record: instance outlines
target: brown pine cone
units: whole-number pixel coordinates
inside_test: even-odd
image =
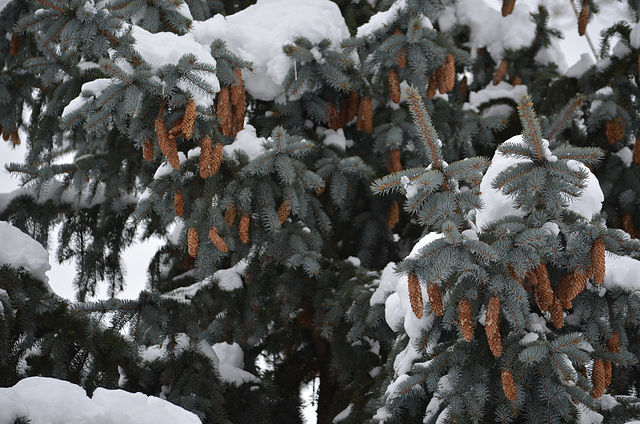
[[[347,115],[347,122],[350,122],[357,114],[359,107],[359,97],[357,91],[351,91],[348,98]]]
[[[440,289],[437,283],[427,283],[427,293],[429,297],[429,301],[431,308],[435,315],[439,316],[443,316],[443,307],[441,294]]]
[[[592,396],[596,399],[600,398],[604,392],[606,385],[606,379],[604,365],[602,359],[596,359],[594,362],[592,372],[592,379],[593,389]]]
[[[562,328],[564,324],[564,316],[562,304],[561,300],[557,297],[555,297],[550,307],[550,313],[554,327],[558,329]]]
[[[498,296],[494,296],[490,299],[485,316],[485,332],[487,336],[489,346],[492,353],[495,357],[500,357],[502,353],[502,348],[501,337],[499,327],[499,317],[500,301]]]
[[[454,89],[456,79],[455,66],[455,60],[453,54],[448,54],[445,62],[442,67],[443,71],[443,77],[441,82],[444,92],[448,92]]]
[[[229,227],[231,227],[235,221],[237,214],[237,209],[235,205],[236,204],[232,204],[226,208],[225,213],[225,218],[224,216],[225,224]]]
[[[327,106],[328,124],[329,128],[333,130],[337,130],[341,127],[339,126],[340,122],[338,111],[336,107],[333,103],[329,102],[327,102]]]
[[[142,146],[143,158],[148,162],[152,162],[152,161],[154,157],[154,144],[152,139],[148,138],[143,141]]]
[[[464,102],[466,100],[468,92],[468,83],[466,75],[465,75],[460,82],[459,86],[459,90],[461,98]]]
[[[428,85],[427,92],[426,94],[428,99],[433,99],[435,96],[437,92],[439,85],[439,74],[436,70],[431,76]]]
[[[373,115],[371,97],[366,97],[361,101],[359,109],[358,115],[362,117],[362,128],[367,134],[371,134],[373,130]]]
[[[615,145],[619,141],[623,139],[625,130],[625,126],[622,120],[618,118],[608,121],[606,125],[605,131],[607,140],[610,145]]]
[[[21,139],[20,141],[19,135],[17,130],[15,130],[10,133],[10,139],[13,146],[13,147],[17,146],[21,144]]]
[[[231,136],[232,132],[232,119],[230,99],[229,89],[225,86],[223,86],[218,94],[217,99],[217,106],[216,111],[219,122],[220,127],[220,131],[226,136]]]
[[[570,274],[565,274],[560,281],[557,291],[557,297],[561,304],[563,309],[571,309],[573,303],[569,299],[569,295],[571,284],[572,279]]]
[[[218,143],[214,146],[212,146],[212,140],[206,135],[201,142],[200,167],[200,176],[203,178],[211,177],[217,173],[222,163],[224,153],[222,144]]]
[[[18,52],[19,52],[20,42],[20,37],[17,33],[13,33],[11,37],[10,43],[10,47],[9,51],[12,56],[17,56]]]
[[[176,140],[168,134],[165,123],[162,117],[158,117],[155,121],[155,129],[158,141],[161,151],[167,158],[172,167],[176,170],[180,168],[180,163],[177,148]]]
[[[605,247],[603,241],[599,238],[595,240],[592,249],[592,264],[594,284],[599,285],[604,281],[606,269],[605,260]]]
[[[633,238],[638,238],[638,233],[634,225],[633,220],[633,216],[629,213],[625,213],[622,218],[622,229],[626,232]],[[640,144],[640,143],[636,143],[637,145]]]
[[[578,32],[580,36],[584,36],[590,15],[590,5],[589,0],[585,0],[578,19]]]
[[[554,294],[550,282],[546,265],[541,263],[536,268],[536,275],[538,283],[537,289],[539,292],[540,302],[539,304],[541,311],[546,312],[554,301]]]
[[[515,0],[503,0],[502,12],[502,16],[505,17],[509,15],[513,12],[515,3]]]
[[[388,164],[387,169],[389,173],[394,173],[402,171],[402,167],[400,153],[398,149],[392,149],[390,153],[389,163]]]
[[[199,245],[198,244],[198,235],[197,230],[193,227],[191,227],[188,231],[188,253],[191,257],[195,258],[197,255]]]
[[[250,217],[246,212],[241,218],[239,224],[238,231],[239,229],[239,236],[240,240],[243,244],[247,244],[249,241]]]
[[[423,316],[423,311],[424,307],[423,302],[422,293],[418,278],[414,273],[410,273],[408,277],[408,289],[410,302],[412,310],[415,316],[420,320]]]
[[[508,369],[506,369],[501,371],[501,378],[503,390],[506,397],[511,401],[515,401],[517,396],[517,391],[511,371]]]
[[[394,70],[390,70],[388,77],[388,82],[391,100],[395,103],[399,103],[401,98],[401,94],[400,83],[398,73]]]
[[[613,332],[611,337],[607,339],[606,343],[608,351],[616,353],[620,353],[620,349],[619,336],[617,332]]]
[[[185,208],[183,195],[182,195],[181,191],[177,190],[174,196],[174,208],[176,213],[178,217],[183,218],[184,218],[185,212]]]
[[[640,164],[640,138],[637,137],[634,144],[632,159],[633,163],[638,164]]]
[[[187,139],[191,138],[193,134],[193,131],[196,119],[196,106],[194,102],[190,99],[187,103],[184,115],[182,119],[182,128],[181,128],[183,136]]]
[[[217,249],[221,252],[226,254],[229,250],[227,245],[221,237],[219,236],[217,227],[212,227],[209,232],[209,237],[212,242]]]
[[[388,213],[388,218],[387,222],[389,230],[393,230],[397,224],[399,220],[399,214],[400,210],[399,205],[396,201],[393,201],[390,205]]]
[[[567,295],[567,300],[571,301],[579,294],[585,289],[588,278],[589,278],[585,270],[583,270],[576,268],[571,275],[571,281]]]
[[[508,61],[505,59],[501,61],[501,62],[497,68],[493,78],[493,85],[498,85],[504,78],[507,72],[508,68]]]
[[[399,49],[395,60],[398,67],[402,69],[406,67],[407,63],[407,56],[406,51],[404,47],[403,47]]]
[[[612,379],[612,373],[613,367],[612,363],[608,361],[604,361],[603,363],[605,382],[605,388],[609,387],[611,383]]]
[[[473,317],[471,308],[470,304],[468,300],[464,299],[459,302],[458,306],[458,310],[459,322],[461,329],[461,331],[465,339],[465,341],[470,342],[473,338],[474,329],[473,328]]]
[[[292,209],[291,200],[287,198],[285,199],[284,199],[279,208],[277,212],[277,217],[278,215],[279,222],[281,225],[286,221],[290,214]]]

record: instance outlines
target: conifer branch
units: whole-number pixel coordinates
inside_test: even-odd
[[[409,87],[408,92],[407,99],[414,124],[420,138],[425,145],[428,156],[435,169],[442,169],[441,151],[440,142],[430,117],[426,110],[419,91],[414,87]]]
[[[535,149],[537,159],[541,161],[545,160],[545,156],[542,149],[542,142],[543,140],[540,125],[533,109],[533,101],[530,95],[525,95],[520,101],[517,108],[520,119],[523,129],[522,135]]]

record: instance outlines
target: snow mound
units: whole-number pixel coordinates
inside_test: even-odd
[[[212,345],[213,349],[219,360],[218,370],[222,380],[238,386],[246,382],[257,382],[259,381],[257,377],[243,369],[244,365],[244,353],[241,347],[236,343],[231,344],[224,342]]]
[[[281,84],[293,63],[284,53],[282,49],[283,45],[290,43],[298,36],[304,36],[315,44],[326,38],[337,44],[344,39],[349,37],[349,31],[339,8],[334,2],[327,0],[258,0],[257,3],[235,14],[225,17],[219,14],[203,22],[194,22],[192,33],[197,41],[206,46],[218,38],[224,39],[230,51],[242,58],[254,64],[254,73],[250,75],[243,75],[246,89],[253,97],[261,100],[270,101],[281,95],[283,91]]]
[[[602,283],[604,287],[609,288],[619,287],[627,291],[633,291],[640,290],[640,261],[629,257],[625,257],[606,255],[605,259],[606,265],[606,270],[604,282]]]
[[[493,188],[492,183],[499,173],[509,167],[528,160],[524,159],[505,156],[497,149],[491,163],[480,184],[481,198],[485,206],[476,212],[476,226],[480,229],[491,222],[509,215],[523,216],[525,212],[516,208],[512,198]],[[594,174],[584,165],[575,161],[569,161],[568,165],[575,170],[580,169],[588,174],[583,191],[581,196],[570,200],[568,208],[589,220],[601,210],[604,197],[598,181]],[[518,135],[508,140],[509,143],[524,143],[522,136]],[[556,156],[549,156],[550,161]]]
[[[51,269],[48,251],[39,243],[16,227],[5,221],[0,221],[0,264],[8,264],[15,268],[25,268],[33,277],[48,283],[48,278],[45,273]]]
[[[223,149],[227,155],[231,155],[234,151],[239,150],[246,153],[251,161],[263,153],[263,146],[266,141],[265,137],[258,137],[255,127],[247,123],[242,130],[238,132],[234,141],[232,144],[224,146]]]
[[[20,416],[29,418],[32,424],[83,424],[87,423],[98,424],[201,424],[200,420],[196,415],[162,399],[140,393],[132,393],[121,390],[109,390],[99,387],[94,393],[93,398],[89,398],[83,388],[66,381],[43,377],[29,377],[20,381],[10,388],[0,388],[0,423],[10,423]]]

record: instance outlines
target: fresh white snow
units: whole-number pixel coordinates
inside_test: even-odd
[[[15,268],[23,268],[27,271],[34,277],[48,283],[48,278],[45,273],[52,268],[49,262],[49,253],[41,244],[11,224],[5,221],[0,221],[0,264],[8,264]]]

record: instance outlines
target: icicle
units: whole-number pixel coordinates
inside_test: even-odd
[[[297,62],[298,61],[294,60],[294,77],[296,81],[298,80],[297,71]]]

